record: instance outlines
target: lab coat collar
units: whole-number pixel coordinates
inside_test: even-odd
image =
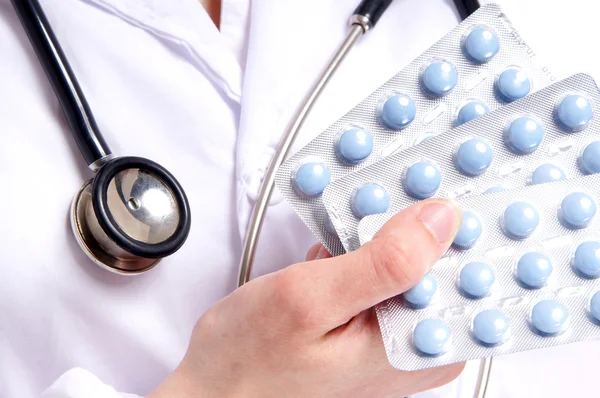
[[[154,35],[181,53],[196,67],[209,77],[222,92],[232,100],[239,103],[241,99],[242,85],[242,69],[233,53],[229,49],[227,42],[223,38],[198,0],[81,0],[98,7]]]

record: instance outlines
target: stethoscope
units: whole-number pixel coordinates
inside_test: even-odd
[[[86,182],[76,194],[71,207],[71,225],[77,242],[86,255],[96,264],[114,273],[133,275],[143,273],[153,268],[161,259],[176,252],[188,238],[191,222],[190,207],[184,190],[174,176],[160,165],[150,160],[138,157],[115,157],[101,134],[85,97],[38,0],[10,0],[57,96],[71,128],[73,136],[88,166],[95,176]],[[249,281],[259,238],[267,208],[274,187],[275,173],[287,155],[294,140],[317,99],[346,56],[363,35],[373,29],[393,0],[362,0],[350,18],[350,29],[345,39],[289,124],[267,169],[249,223],[240,261],[238,287]],[[491,358],[483,360],[475,397],[485,397],[492,362]],[[453,0],[462,20],[479,8],[478,0]]]

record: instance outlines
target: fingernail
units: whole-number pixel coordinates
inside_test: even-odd
[[[424,206],[420,213],[419,218],[424,225],[432,234],[439,243],[446,243],[453,239],[457,232],[460,225],[462,214],[459,206],[453,201],[449,199],[447,200],[437,201]]]

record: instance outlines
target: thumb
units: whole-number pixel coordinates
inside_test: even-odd
[[[327,328],[332,329],[345,323],[359,313],[385,300],[408,290],[419,282],[449,247],[461,224],[462,212],[456,203],[449,199],[433,199],[423,201],[403,210],[390,219],[371,240],[356,251],[341,256],[315,261],[288,268],[289,277],[297,281],[296,288],[303,292],[304,305],[309,305],[313,310],[313,315],[322,320],[320,324]]]

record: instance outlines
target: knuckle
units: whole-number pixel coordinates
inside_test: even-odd
[[[210,308],[200,317],[194,326],[192,334],[199,337],[204,338],[208,338],[213,335],[218,328],[218,315],[216,309]]]
[[[413,243],[400,240],[391,236],[380,236],[372,241],[370,253],[375,277],[378,283],[386,284],[391,284],[396,286],[411,287],[417,284],[422,277],[422,267],[419,260],[418,254],[420,249],[416,248]]]
[[[319,324],[318,306],[314,305],[314,300],[311,294],[311,289],[307,288],[307,284],[301,273],[291,269],[287,269],[282,271],[274,281],[274,299],[281,314],[286,320],[286,322],[290,327],[303,329],[315,326]]]

